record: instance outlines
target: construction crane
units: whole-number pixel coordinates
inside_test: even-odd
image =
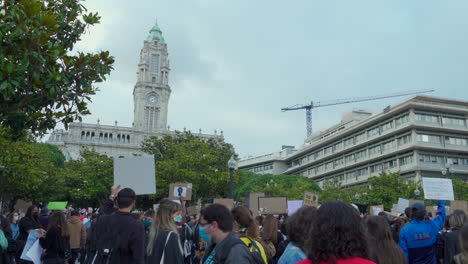
[[[427,90],[418,90],[398,93],[383,95],[372,96],[357,98],[353,98],[333,100],[329,101],[317,102],[312,102],[309,104],[300,104],[288,107],[282,108],[281,109],[283,112],[288,111],[305,109],[306,111],[307,138],[312,135],[312,109],[320,107],[330,106],[335,105],[366,101],[403,96],[418,94],[433,92],[435,90],[429,89]]]

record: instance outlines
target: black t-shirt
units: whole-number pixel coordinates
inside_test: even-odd
[[[28,237],[29,234],[28,231],[33,229],[37,229],[41,228],[40,224],[37,222],[26,216],[22,218],[19,223],[19,229],[20,233],[18,239],[18,240],[22,241],[26,241]]]

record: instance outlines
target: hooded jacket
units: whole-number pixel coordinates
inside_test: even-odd
[[[247,264],[254,263],[253,258],[246,245],[232,232],[223,240],[217,244],[211,244],[206,251],[202,262],[203,264],[214,249],[215,251],[215,255],[214,264]]]
[[[79,248],[83,248],[85,247],[86,239],[86,231],[84,227],[83,223],[81,223],[79,216],[71,216],[68,220],[68,226],[70,237],[70,248],[74,249]]]

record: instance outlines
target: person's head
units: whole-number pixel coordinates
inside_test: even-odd
[[[56,211],[52,213],[49,219],[48,231],[53,228],[60,228],[61,230],[61,235],[65,237],[67,237],[69,236],[68,227],[66,220],[65,215],[62,211]]]
[[[19,212],[15,210],[16,211],[14,211],[8,215],[8,219],[9,223],[18,224],[20,217]]]
[[[304,249],[310,259],[314,262],[327,261],[330,259],[339,259],[351,257],[355,257],[368,258],[367,240],[366,236],[359,212],[349,204],[339,201],[328,201],[321,205],[317,212],[317,217],[314,223],[311,231],[305,243]]]
[[[32,205],[28,207],[27,211],[25,216],[37,222],[38,221],[39,211],[38,207],[34,205]]]
[[[460,249],[462,256],[466,259],[468,259],[468,224],[466,224],[461,228],[459,236],[460,242]]]
[[[149,219],[153,219],[155,212],[151,209],[150,209],[146,211],[144,215],[144,218]]]
[[[412,211],[411,210],[412,219],[415,219],[419,221],[424,220],[426,215],[426,210],[424,204],[417,202],[418,203],[414,203],[411,207]]]
[[[49,216],[51,212],[49,209],[44,207],[44,209],[43,207],[40,211],[40,216]]]
[[[75,216],[79,217],[80,215],[81,214],[77,211],[75,210],[71,212],[70,215],[71,216]]]
[[[412,217],[412,211],[411,207],[407,207],[406,209],[405,207],[405,214],[408,219],[411,219]]]
[[[199,225],[200,231],[200,235],[203,239],[209,243],[211,240],[218,243],[224,239],[227,234],[233,230],[233,218],[231,213],[227,207],[223,205],[219,204],[212,204],[201,210],[200,215]]]
[[[136,203],[136,195],[134,191],[130,188],[125,188],[121,190],[120,190],[115,200],[116,202],[117,207],[121,210],[127,211],[130,212],[135,207]]]
[[[260,216],[257,216],[256,215],[255,220],[259,226],[262,226],[263,222],[263,217],[259,215]]]
[[[468,223],[468,219],[467,216],[464,211],[460,210],[455,210],[449,219],[449,223],[450,229],[459,229]]]
[[[388,224],[388,219],[387,221],[386,217],[380,216],[369,216],[366,221],[366,225],[368,233],[370,240],[374,241],[379,241],[390,240],[392,239],[390,227]]]
[[[172,231],[177,233],[177,229],[174,220],[181,216],[182,208],[180,204],[176,202],[167,199],[163,199],[160,203],[158,210],[156,212],[155,216],[151,225],[148,242],[147,250],[147,254],[151,255],[157,235],[159,231],[164,230]]]
[[[369,241],[369,247],[379,260],[378,263],[382,264],[401,263],[406,263],[405,257],[403,253],[399,247],[393,239],[390,227],[387,218],[382,216],[371,216],[367,218],[366,223],[367,233]]]
[[[312,228],[314,222],[317,216],[317,208],[310,206],[303,206],[291,216],[287,218],[286,223],[286,233],[288,237],[289,241],[296,243],[300,248],[303,248],[305,242]]]
[[[263,221],[262,239],[265,241],[269,241],[276,245],[277,241],[278,221],[279,220],[272,215],[268,215]]]
[[[234,230],[238,235],[242,236],[246,236],[257,241],[260,237],[259,232],[259,227],[247,208],[242,206],[239,206],[232,209],[231,212],[234,220],[233,225]]]

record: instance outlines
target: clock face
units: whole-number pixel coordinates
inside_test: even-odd
[[[157,101],[158,101],[156,96],[154,95],[150,95],[147,100],[149,104],[153,104],[153,105],[157,103]]]

